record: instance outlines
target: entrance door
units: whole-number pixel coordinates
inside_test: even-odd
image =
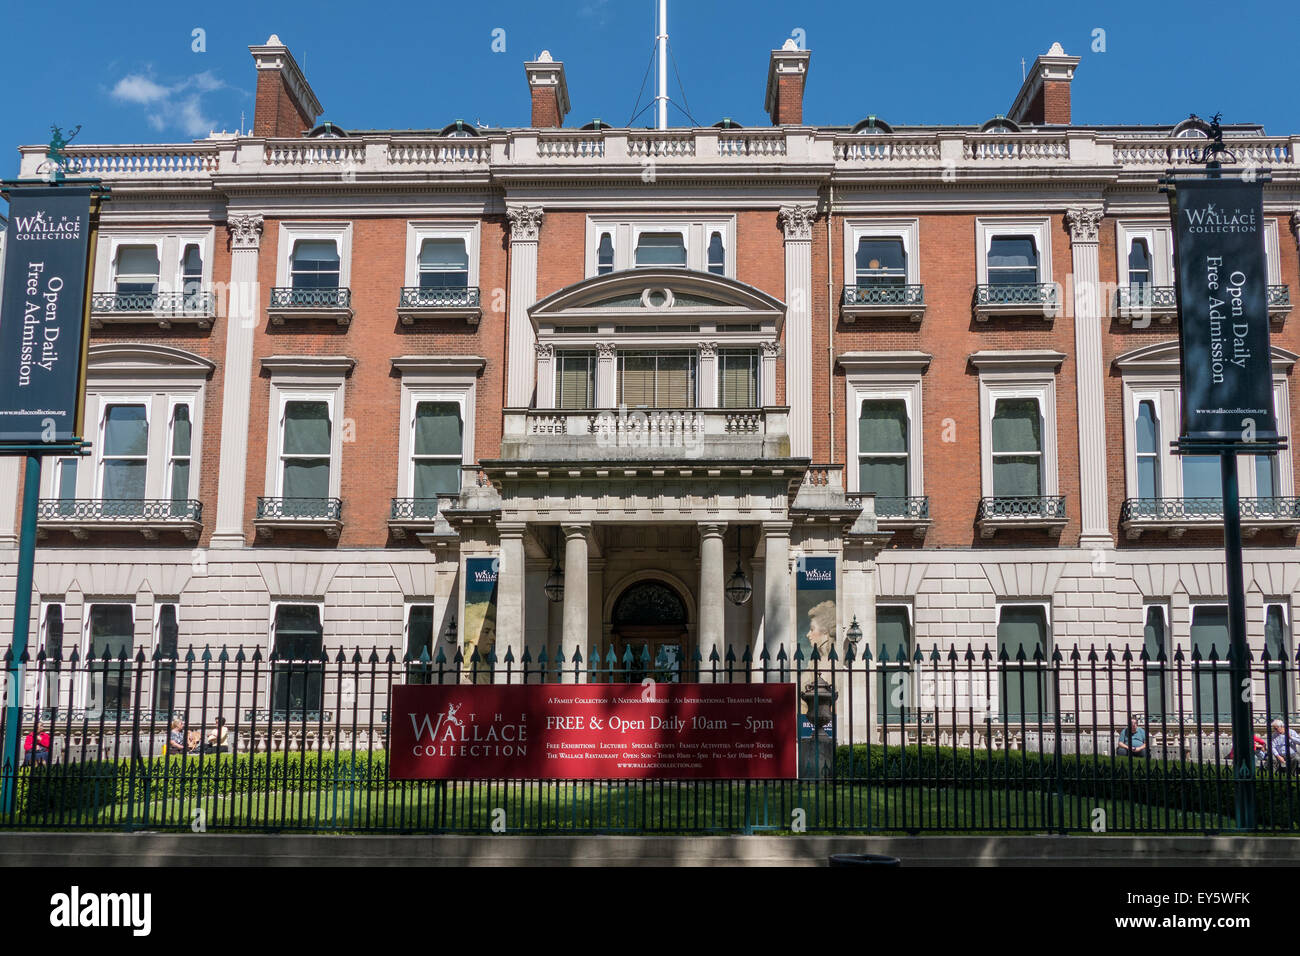
[[[646,580],[631,584],[616,601],[612,617],[613,650],[618,659],[612,678],[628,682],[638,682],[647,677],[663,681],[680,681],[683,670],[688,666],[688,629],[685,603],[675,589],[662,581]]]

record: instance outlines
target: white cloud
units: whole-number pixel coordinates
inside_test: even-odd
[[[204,71],[171,84],[163,84],[144,74],[132,73],[121,78],[110,91],[112,98],[122,103],[136,104],[147,107],[146,120],[152,128],[160,132],[170,129],[178,129],[192,137],[200,137],[211,131],[216,123],[206,115],[202,101],[202,95],[227,88],[227,84],[210,71]]]

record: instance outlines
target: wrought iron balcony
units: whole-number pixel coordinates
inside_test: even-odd
[[[163,531],[176,531],[191,539],[196,539],[201,529],[202,505],[200,501],[188,499],[40,499],[37,512],[38,528],[43,532],[58,529],[70,531],[77,539],[85,539],[91,531],[131,530],[141,532],[147,539],[156,539]]]
[[[404,538],[408,532],[419,533],[455,533],[443,517],[444,510],[458,501],[459,493],[450,493],[433,497],[413,498],[392,498],[389,521],[390,532],[397,538]]]
[[[1284,284],[1277,284],[1267,286],[1267,305],[1270,318],[1276,321],[1284,320],[1285,316],[1291,311],[1291,300],[1289,286]]]
[[[411,325],[418,318],[464,318],[472,325],[476,325],[481,317],[480,289],[476,287],[440,288],[402,287],[398,308],[399,318],[404,325]]]
[[[1057,283],[1033,283],[1003,284],[977,284],[974,295],[974,310],[977,319],[981,321],[995,315],[1032,315],[1051,320],[1060,312],[1060,295]]]
[[[182,292],[120,292],[94,293],[91,297],[91,322],[94,329],[107,324],[155,322],[160,328],[169,328],[176,322],[192,323],[204,329],[209,328],[215,313],[215,298],[211,292]]]
[[[1169,323],[1177,314],[1176,290],[1174,286],[1156,286],[1143,284],[1123,287],[1116,290],[1116,315],[1121,322],[1128,323],[1134,318],[1156,318],[1163,323]]]
[[[312,288],[276,287],[271,290],[270,304],[268,310],[272,324],[281,325],[288,319],[294,318],[303,319],[323,318],[336,320],[340,326],[349,324],[353,315],[350,289],[338,287]]]
[[[1129,539],[1137,539],[1145,530],[1164,530],[1172,538],[1180,537],[1190,528],[1201,526],[1221,527],[1224,517],[1222,498],[1215,497],[1194,497],[1190,498],[1148,498],[1126,499],[1121,510],[1120,525]],[[1260,497],[1240,499],[1241,522],[1244,536],[1252,536],[1262,529],[1281,529],[1290,535],[1300,532],[1300,497]]]
[[[858,316],[905,316],[918,323],[925,313],[924,287],[920,284],[898,284],[847,285],[843,288],[841,314],[846,323],[853,323]]]
[[[981,498],[977,511],[976,522],[982,537],[991,537],[998,528],[1008,527],[1019,528],[1043,528],[1049,531],[1058,530],[1064,526],[1067,518],[1065,496],[996,496]]]
[[[342,526],[341,514],[342,506],[341,500],[336,498],[259,497],[254,524],[257,530],[270,536],[276,528],[291,528],[324,531],[329,538],[337,538]]]
[[[877,496],[874,501],[879,528],[911,528],[916,537],[922,537],[931,522],[929,496],[909,496],[905,497],[885,496]]]

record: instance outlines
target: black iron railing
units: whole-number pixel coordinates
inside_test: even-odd
[[[976,307],[1005,306],[1040,306],[1047,311],[1057,309],[1059,302],[1058,290],[1056,283],[1027,283],[1023,284],[982,284],[976,286],[974,299]]]
[[[1175,286],[1132,285],[1127,287],[1121,287],[1116,290],[1116,309],[1122,313],[1161,310],[1173,310],[1177,305]]]
[[[1121,511],[1121,522],[1140,521],[1221,521],[1224,516],[1222,499],[1217,497],[1191,497],[1193,498],[1125,499]],[[1300,498],[1295,497],[1240,498],[1241,516],[1243,520],[1287,520],[1300,521]]]
[[[345,309],[350,308],[350,289],[333,287],[329,288],[306,288],[276,287],[271,290],[270,307],[274,309]]]
[[[402,287],[398,307],[406,309],[444,309],[475,308],[480,306],[480,289],[476,287],[441,288]]]
[[[258,497],[256,518],[261,519],[310,519],[339,521],[341,517],[342,501],[336,498],[268,497]]]
[[[877,496],[874,501],[875,513],[880,518],[920,520],[928,520],[930,516],[929,497],[925,496],[895,497],[885,496]]]
[[[1066,505],[1064,496],[995,496],[980,499],[976,520],[1003,519],[1066,519]]]
[[[924,306],[924,287],[920,284],[883,285],[846,285],[843,290],[842,304],[846,306]]]
[[[138,522],[151,521],[201,522],[202,506],[201,501],[189,499],[41,499],[38,504],[38,520],[47,521],[90,522],[105,521]]]
[[[795,810],[811,832],[1048,832],[1090,835],[1104,818],[1104,833],[1207,833],[1233,828],[1235,783],[1229,715],[1234,689],[1226,662],[1214,646],[1149,654],[1139,637],[1132,643],[1014,647],[975,639],[968,647],[840,641],[829,655],[738,646],[672,661],[634,641],[619,653],[609,648],[507,648],[505,634],[480,650],[438,644],[407,655],[400,626],[380,644],[292,660],[265,655],[266,641],[240,647],[182,646],[178,656],[118,645],[114,653],[90,658],[37,648],[14,661],[7,647],[0,657],[23,668],[22,709],[0,709],[0,740],[16,712],[20,758],[0,765],[0,776],[17,791],[13,812],[0,812],[0,829],[189,831],[200,812],[208,831],[489,832],[503,811],[511,832],[694,833],[788,830]],[[389,710],[395,685],[554,684],[635,684],[650,674],[710,686],[781,682],[836,692],[829,709],[819,710],[826,745],[800,739],[800,767],[819,767],[817,774],[774,780],[396,780],[388,775]],[[1249,661],[1253,732],[1262,738],[1253,770],[1259,830],[1300,833],[1300,754],[1284,743],[1297,721],[1297,659],[1273,657],[1262,644]]]
[[[214,295],[210,292],[139,292],[135,293],[114,292],[92,294],[91,312],[104,313],[148,313],[162,316],[185,315],[212,316],[214,310]]]
[[[448,494],[443,496],[428,498],[395,498],[391,500],[390,520],[396,521],[409,520],[431,520],[437,517],[441,509],[445,508],[448,504],[455,501],[457,496]]]

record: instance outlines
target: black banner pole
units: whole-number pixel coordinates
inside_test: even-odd
[[[1256,795],[1254,783],[1253,729],[1248,647],[1246,636],[1246,616],[1237,457],[1234,452],[1224,451],[1220,455],[1224,509],[1225,563],[1229,618],[1229,645],[1228,652],[1231,687],[1235,820],[1238,830],[1254,831],[1256,824]]]

